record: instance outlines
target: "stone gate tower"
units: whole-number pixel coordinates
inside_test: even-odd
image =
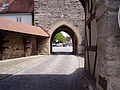
[[[74,51],[78,54],[80,54],[82,49],[81,44],[82,44],[82,40],[84,36],[84,16],[85,18],[84,10],[82,6],[82,5],[79,0],[34,0],[34,24],[35,26],[39,26],[43,28],[46,32],[50,34],[50,38],[48,39],[44,39],[39,42],[44,48],[42,46],[40,50],[41,54],[50,54],[51,44],[50,44],[52,37],[53,34],[55,34],[61,30],[62,30],[70,34],[70,35],[73,39],[73,42],[75,42],[74,48],[76,49]]]

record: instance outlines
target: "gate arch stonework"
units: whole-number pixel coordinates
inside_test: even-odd
[[[73,40],[74,46],[75,52],[74,50],[75,53],[73,54],[81,54],[82,52],[82,46],[81,45],[82,41],[82,37],[79,33],[79,29],[78,31],[77,28],[70,23],[69,23],[65,21],[62,21],[58,22],[54,25],[52,26],[48,33],[50,34],[49,43],[49,48],[50,48],[49,52],[51,52],[52,46],[51,47],[52,43],[51,45],[52,40],[51,42],[52,38],[54,38],[55,34],[56,34],[61,31],[64,31],[68,33],[68,35],[69,33],[71,37]]]

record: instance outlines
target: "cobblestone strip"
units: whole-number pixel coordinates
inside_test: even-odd
[[[71,84],[69,88],[69,90],[88,90],[88,88],[86,86],[84,75],[84,58],[79,56],[76,56],[78,61],[79,65],[78,69],[74,72],[73,76],[74,78],[72,80]]]
[[[46,55],[40,55],[36,56],[26,57],[21,58],[11,59],[5,61],[1,61],[0,64],[0,80],[10,76],[16,73],[28,68],[35,65],[43,60],[43,59],[49,57]]]

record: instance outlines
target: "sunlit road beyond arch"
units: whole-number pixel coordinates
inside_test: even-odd
[[[73,51],[73,47],[71,46],[67,46],[69,47],[51,47],[53,48],[52,51],[53,49],[53,54],[59,54],[57,55],[63,54],[67,55],[65,54],[69,55],[74,53],[71,52]]]
[[[83,67],[80,66],[80,62],[83,61],[83,58],[79,57],[79,59],[77,56],[73,55],[50,55],[49,57],[45,58],[38,63],[33,66],[29,67],[28,68],[17,73],[7,78],[0,80],[0,90],[87,90],[86,88],[81,85],[84,85],[82,78]]]

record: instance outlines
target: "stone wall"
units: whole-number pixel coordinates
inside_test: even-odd
[[[96,4],[98,5],[96,11],[99,11],[96,14],[97,18],[98,34],[98,49],[97,66],[96,71],[97,82],[99,82],[99,83],[98,87],[103,88],[105,90],[104,85],[101,85],[100,82],[100,77],[103,77],[107,84],[107,90],[120,90],[120,58],[120,31],[118,25],[118,9],[120,6],[120,1],[118,0],[106,0],[103,2],[99,0]],[[105,5],[102,7],[100,6]],[[102,3],[99,3],[100,2]]]
[[[33,45],[32,47],[33,43],[33,38],[29,36],[25,36],[24,39],[24,52],[26,57],[29,56],[33,55],[32,54],[32,49]]]
[[[24,34],[10,33],[5,32],[7,33],[3,33],[0,35],[4,35],[3,42],[4,40],[3,46],[0,42],[0,45],[2,45],[2,48],[0,54],[0,59],[4,60],[8,59],[17,58],[23,57],[25,56],[26,57],[34,55],[42,54],[42,50],[41,50],[43,46],[41,41],[39,40],[43,40],[44,42],[44,39],[40,39],[40,36],[37,41],[37,37],[32,36],[28,35],[30,36]],[[40,41],[39,43],[37,42]],[[39,53],[38,51],[39,48]]]
[[[98,27],[95,29],[97,32],[97,57],[96,62],[97,60],[95,72],[96,86],[96,90],[120,90],[120,30],[118,24],[118,9],[120,6],[120,1],[118,0],[93,0],[93,12],[96,11],[95,17],[97,17],[93,20],[96,20],[96,23],[92,23],[91,26],[91,27],[94,32],[94,27]],[[90,13],[87,12],[86,14],[86,18],[89,19],[90,17]],[[86,2],[86,7],[88,7],[88,5]],[[92,60],[91,57],[90,60]],[[92,67],[91,64],[90,67]],[[93,22],[92,20],[91,22]],[[90,81],[89,82],[90,84]]]
[[[80,4],[79,0],[65,0],[65,3],[64,1],[63,3],[64,0],[34,0],[34,24],[35,26],[39,26],[41,27],[52,36],[53,32],[51,31],[53,27],[57,24],[62,22],[66,22],[70,24],[76,28],[77,29],[72,31],[78,32],[76,33],[80,36],[77,38],[84,38],[84,21],[85,19],[84,10],[81,3]],[[49,49],[46,51],[50,51],[49,48],[50,50],[50,45],[48,45],[49,47],[45,46]],[[78,46],[80,46],[81,42],[82,41],[78,40],[80,41]],[[48,42],[49,44],[51,43],[49,42]],[[49,39],[48,41],[50,41]]]
[[[5,42],[2,47],[4,48],[3,52],[2,53],[2,59],[7,59],[14,58],[23,57],[24,55],[24,47],[23,40],[23,36],[16,34],[9,33],[5,35],[4,40],[9,42]]]
[[[49,43],[49,38],[45,39],[47,38],[41,38],[43,39],[38,39],[38,54],[43,55],[48,55],[49,53],[49,49],[48,46],[49,48],[49,44],[48,41]]]

